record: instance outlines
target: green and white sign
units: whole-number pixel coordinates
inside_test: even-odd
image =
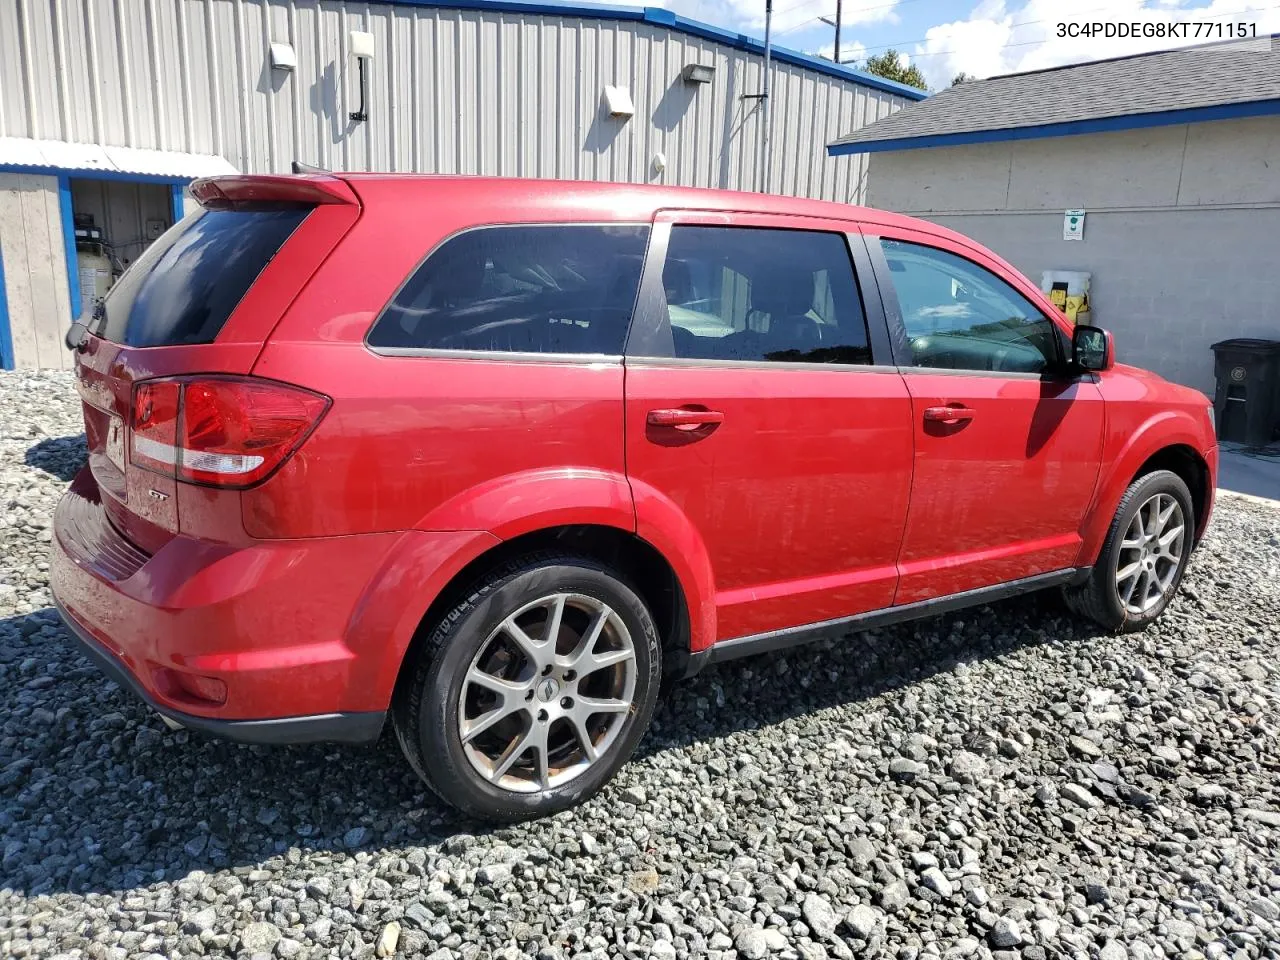
[[[1083,236],[1086,211],[1082,209],[1070,209],[1065,211],[1063,225],[1063,240],[1081,240]]]

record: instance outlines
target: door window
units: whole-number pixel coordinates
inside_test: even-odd
[[[1060,356],[1056,325],[1015,289],[993,273],[957,255],[936,248],[895,240],[880,240],[901,312],[912,365],[922,367],[1037,373],[1055,364]]]
[[[696,226],[673,226],[662,276],[674,356],[682,358],[750,361],[867,364],[872,363],[865,320],[845,237],[839,233],[763,228]]]
[[[471,230],[445,241],[410,277],[369,332],[368,343],[373,348],[425,348],[479,351],[621,355],[636,296],[649,229],[641,225],[567,225],[503,226]]]

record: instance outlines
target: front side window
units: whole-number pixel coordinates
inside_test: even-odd
[[[673,226],[662,277],[675,357],[684,358],[751,361],[871,364],[866,324],[845,238],[838,233],[746,227]]]
[[[621,355],[633,308],[648,237],[647,225],[498,226],[467,231],[446,241],[420,265],[377,320],[367,339],[373,348],[428,348],[449,350]]]
[[[1058,359],[1058,337],[1055,325],[1014,288],[993,273],[955,254],[919,244],[882,238],[881,243],[901,312],[912,364],[921,367],[1037,373],[1053,365]]]

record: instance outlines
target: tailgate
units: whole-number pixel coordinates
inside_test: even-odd
[[[359,216],[359,208],[346,185],[332,178],[230,177],[196,182],[192,189],[204,206],[170,229],[137,259],[85,321],[87,330],[76,351],[77,388],[82,400],[89,461],[107,516],[121,533],[151,554],[181,529],[177,480],[133,465],[129,453],[133,391],[137,381],[188,374],[248,374],[272,329],[324,259]],[[235,491],[216,491],[219,497],[239,497]]]

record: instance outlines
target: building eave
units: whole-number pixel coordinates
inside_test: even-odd
[[[874,139],[849,142],[835,141],[826,147],[829,156],[911,150],[971,144],[1040,139],[1252,117],[1280,114],[1280,99],[1266,100],[1080,120],[1046,124],[898,138]]]

